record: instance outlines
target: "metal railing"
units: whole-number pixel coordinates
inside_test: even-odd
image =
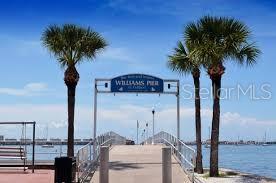
[[[90,172],[91,172],[97,168],[100,151],[100,146],[109,146],[114,145],[125,144],[126,142],[126,138],[119,135],[114,132],[109,132],[104,134],[97,137],[95,143],[97,144],[96,147],[95,154],[93,154],[93,143],[94,141],[89,142],[89,143],[82,147],[77,151],[76,160],[76,167],[77,181],[81,183],[81,182],[85,181]]]
[[[175,156],[179,162],[182,168],[186,173],[191,182],[194,182],[194,173],[195,163],[196,153],[194,149],[188,146],[182,141],[178,139],[174,136],[166,132],[162,131],[152,137],[148,138],[144,143],[151,144],[154,140],[154,143],[161,143],[166,145],[167,146],[171,146],[172,150],[172,152]]]

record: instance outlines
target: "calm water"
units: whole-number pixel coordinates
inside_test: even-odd
[[[276,145],[268,146],[244,145],[246,146],[224,145],[219,146],[219,154],[220,152],[219,161],[220,167],[222,167],[250,173],[264,176],[274,178],[276,179]],[[36,146],[36,160],[54,160],[55,157],[60,156],[60,151],[66,156],[66,146],[56,146],[53,148],[43,148],[40,146]],[[204,167],[209,168],[209,157],[210,149],[203,146],[203,161]],[[81,146],[75,146],[75,153]],[[31,146],[28,147],[28,152],[31,152]],[[29,153],[28,158],[31,159],[31,153]]]
[[[229,145],[219,145],[219,166],[225,168],[233,169],[238,171],[251,173],[273,178],[276,178],[276,145],[267,146],[245,145],[241,146]],[[203,161],[204,167],[209,168],[209,159],[210,149],[203,146]]]
[[[67,146],[65,145],[56,145],[52,148],[42,148],[42,146],[38,145],[35,148],[35,159],[38,160],[54,160],[56,156],[57,157],[62,156],[66,156],[67,154]],[[32,157],[32,146],[27,146],[27,157],[30,161]],[[82,145],[75,145],[74,148],[74,152],[77,153],[77,150],[82,147],[84,146]]]

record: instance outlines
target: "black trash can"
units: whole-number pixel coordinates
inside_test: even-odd
[[[72,175],[74,170],[73,165],[75,162],[75,160],[73,158],[69,157],[59,157],[55,158],[55,183],[71,183],[73,182]]]

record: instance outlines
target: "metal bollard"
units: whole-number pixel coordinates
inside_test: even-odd
[[[162,183],[172,183],[172,172],[171,155],[171,147],[165,147],[163,148],[162,149]]]
[[[100,149],[100,165],[99,170],[100,170],[99,174],[100,172],[99,181],[101,183],[108,183],[109,181],[109,169],[108,165],[109,159],[109,147],[107,146],[101,146]]]

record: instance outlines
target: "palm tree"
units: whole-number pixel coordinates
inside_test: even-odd
[[[202,152],[201,131],[201,116],[200,112],[201,108],[200,101],[200,69],[201,65],[199,61],[195,59],[190,59],[189,54],[185,47],[182,43],[183,42],[179,41],[176,48],[174,50],[174,54],[170,56],[169,55],[168,66],[172,71],[176,71],[182,74],[192,74],[194,82],[195,90],[195,115],[196,135],[197,151],[196,162],[196,166],[195,170],[196,172],[201,174],[203,173],[202,158]]]
[[[65,70],[64,77],[64,81],[67,87],[68,107],[68,140],[67,157],[74,157],[74,121],[75,99],[75,95],[76,87],[78,83],[79,79],[79,74],[75,66],[87,60],[94,60],[96,54],[107,46],[107,44],[103,37],[98,33],[89,28],[85,28],[72,24],[66,24],[61,26],[51,25],[45,29],[42,35],[41,39],[44,45],[57,59],[59,63]]]
[[[260,52],[254,42],[250,42],[251,32],[249,28],[242,22],[233,18],[205,16],[195,23],[189,23],[185,32],[186,43],[192,50],[192,57],[200,58],[203,60],[209,76],[212,81],[213,111],[211,141],[210,166],[210,177],[219,176],[218,165],[218,152],[219,136],[220,114],[220,101],[221,79],[225,71],[225,62],[230,61],[234,62],[240,65],[245,65],[249,66],[255,64]]]

